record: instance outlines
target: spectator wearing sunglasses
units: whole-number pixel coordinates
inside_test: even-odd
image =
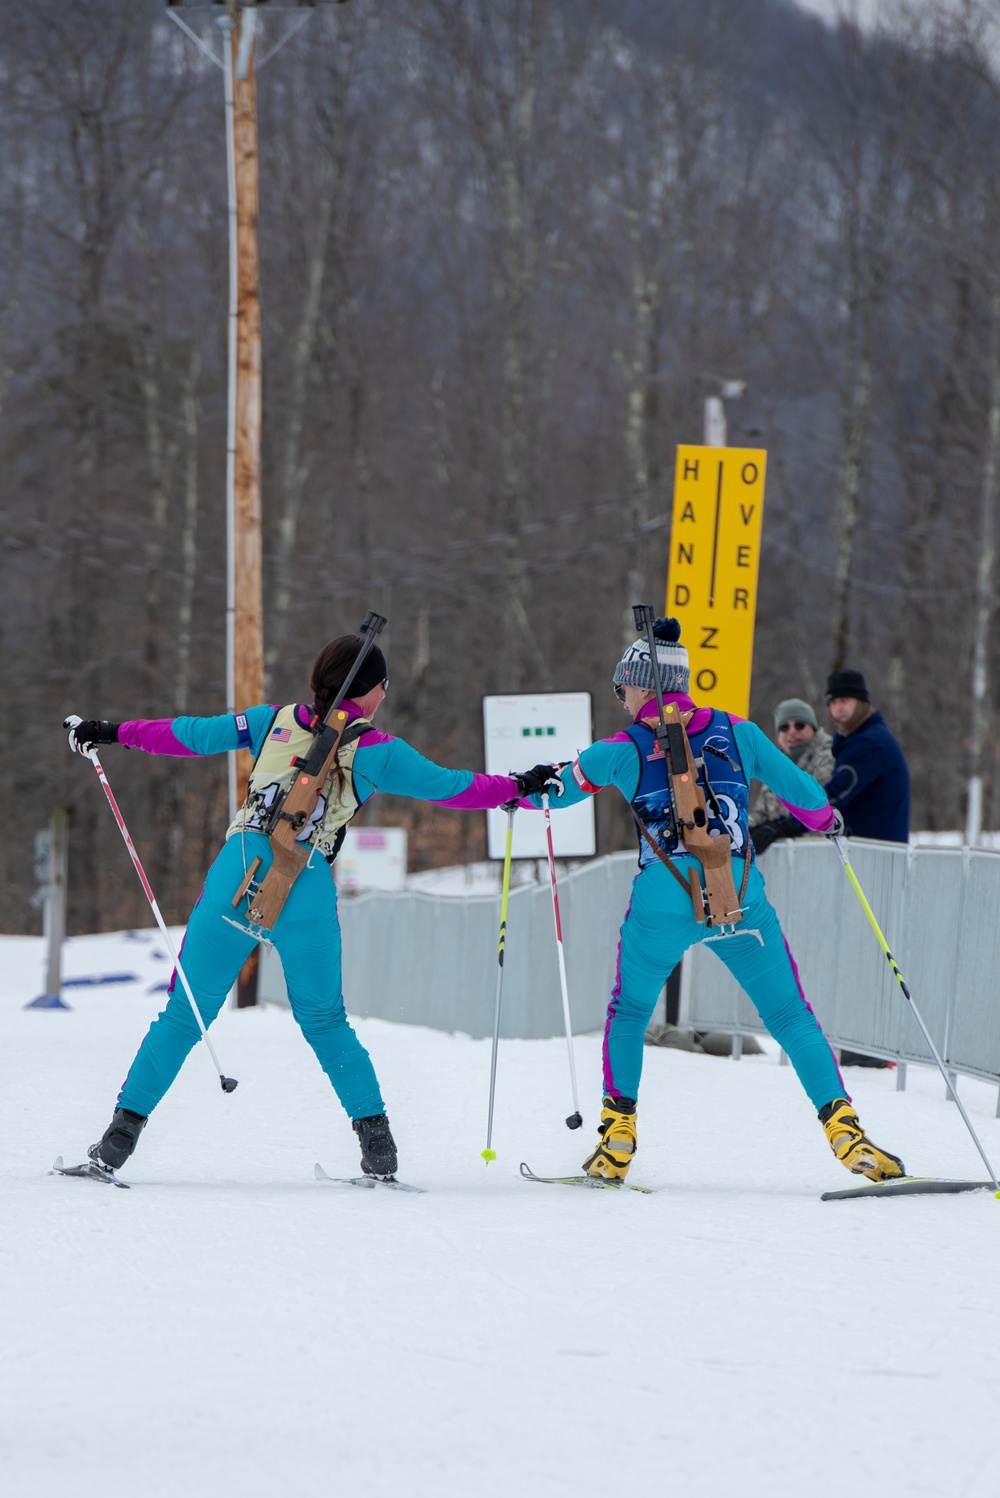
[[[834,766],[831,736],[819,727],[813,708],[803,699],[793,698],[780,701],[774,712],[775,736],[778,747],[804,772],[825,786],[833,774]],[[778,839],[803,835],[807,832],[799,820],[789,814],[785,805],[768,788],[763,787],[750,819],[750,834],[756,853],[760,855]]]

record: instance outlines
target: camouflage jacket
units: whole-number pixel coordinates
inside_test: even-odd
[[[807,774],[811,775],[823,786],[832,778],[834,766],[831,736],[820,728],[803,747],[803,751],[796,761],[798,768]],[[751,811],[749,822],[751,828],[789,815],[788,809],[766,786],[762,786],[757,799]]]

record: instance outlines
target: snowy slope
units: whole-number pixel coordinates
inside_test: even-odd
[[[769,1054],[740,1061],[647,1050],[635,1179],[660,1189],[648,1198],[527,1185],[516,1174],[521,1158],[541,1171],[575,1169],[593,1132],[599,1098],[599,1038],[577,1042],[586,1131],[571,1135],[564,1043],[504,1041],[499,1057],[495,1165],[483,1165],[490,1044],[371,1020],[358,1026],[377,1063],[402,1153],[401,1175],[428,1188],[423,1197],[323,1187],[311,1178],[315,1159],[337,1174],[357,1169],[352,1133],[287,1010],[223,1014],[212,1034],[222,1063],[241,1085],[226,1098],[197,1050],[150,1124],[125,1175],[131,1192],[46,1175],[54,1155],[79,1156],[106,1124],[119,1083],[160,997],[145,991],[169,969],[148,941],[94,936],[67,945],[69,972],[134,971],[140,981],[114,988],[69,990],[71,1014],[21,1010],[41,986],[41,942],[0,938],[5,985],[0,1012],[3,1346],[0,1368],[0,1488],[8,1498],[188,1498],[347,1494],[361,1498],[653,1495],[998,1498],[996,1438],[1000,1408],[1000,1205],[990,1195],[822,1205],[819,1191],[850,1182],[833,1160],[792,1072]],[[938,1078],[912,1067],[908,1092],[895,1094],[893,1072],[849,1072],[866,1126],[917,1171],[980,1175],[982,1169]],[[966,1103],[993,1156],[1000,1156],[994,1089],[963,1081]]]

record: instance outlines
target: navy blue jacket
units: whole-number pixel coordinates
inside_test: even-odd
[[[886,725],[881,712],[875,711],[850,736],[834,735],[832,745],[835,762],[834,773],[825,788],[830,801],[842,814],[848,832],[856,836],[904,843],[908,841],[910,818],[910,774],[900,746]]]

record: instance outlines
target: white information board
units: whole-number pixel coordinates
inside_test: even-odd
[[[341,892],[352,893],[364,890],[401,891],[405,888],[407,865],[407,832],[405,828],[379,827],[348,827],[343,843],[334,864],[336,883]]]
[[[571,761],[593,741],[591,694],[584,692],[485,696],[483,700],[486,773],[505,774],[524,771],[539,763]],[[597,851],[593,797],[589,796],[574,806],[561,811],[554,803],[552,814],[553,842],[557,858],[592,856]],[[544,814],[520,808],[514,819],[513,858],[547,858]],[[503,858],[508,816],[498,809],[487,812],[489,858]]]

